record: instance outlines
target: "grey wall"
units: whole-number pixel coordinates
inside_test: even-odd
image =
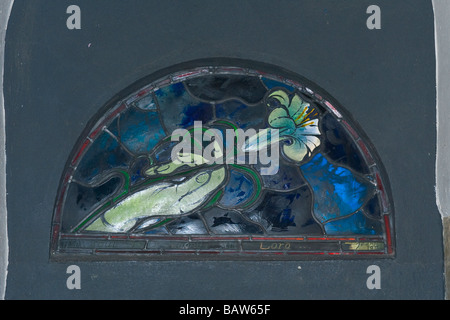
[[[449,123],[450,117],[450,106],[448,102],[450,97],[450,93],[448,89],[450,84],[450,45],[448,40],[448,36],[450,31],[450,2],[443,0],[433,0],[435,17],[436,50],[437,72],[437,150],[436,175],[436,194],[438,207],[443,218],[444,236],[445,269],[446,279],[446,299],[449,299],[450,289],[450,188],[450,150],[448,142],[448,138],[450,135],[450,127]]]
[[[8,0],[0,3],[0,89],[0,167],[0,300],[4,299],[6,286],[7,275],[8,255],[7,217],[6,204],[6,161],[5,138],[5,120],[4,107],[3,84],[3,72],[4,58],[5,36],[10,13],[13,2]]]
[[[433,0],[436,28],[436,41],[437,71],[437,128],[438,132],[437,149],[437,172],[436,176],[437,182],[437,196],[438,206],[443,216],[450,216],[450,210],[450,151],[448,139],[450,135],[450,106],[448,102],[450,99],[450,91],[448,90],[450,83],[450,61],[448,58],[450,55],[450,44],[448,40],[448,33],[450,29],[450,2],[443,0]]]
[[[15,1],[10,20],[6,41],[4,94],[6,118],[9,259],[6,299],[121,299],[129,298],[162,299],[373,299],[439,299],[444,297],[442,226],[435,195],[436,129],[436,87],[433,3],[424,0],[376,1],[382,10],[382,30],[366,29],[366,9],[373,1],[357,0],[338,4],[331,0],[277,1],[93,1],[82,0],[76,1],[82,10],[82,29],[69,31],[66,27],[66,9],[72,1]],[[250,59],[274,64],[305,76],[327,90],[352,114],[368,135],[382,159],[391,183],[396,215],[397,257],[393,260],[272,262],[130,262],[78,263],[82,273],[82,290],[68,290],[66,284],[68,264],[49,263],[48,258],[51,219],[58,183],[71,149],[92,115],[116,93],[143,76],[180,62],[216,56]],[[374,264],[381,268],[382,290],[370,290],[366,287],[367,267]]]

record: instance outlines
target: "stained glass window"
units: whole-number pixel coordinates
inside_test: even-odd
[[[145,79],[105,106],[85,130],[74,149],[63,173],[55,204],[51,241],[51,257],[55,259],[74,258],[93,259],[288,259],[393,257],[394,253],[393,207],[387,178],[379,158],[365,135],[342,107],[322,89],[302,77],[248,67],[209,64]]]

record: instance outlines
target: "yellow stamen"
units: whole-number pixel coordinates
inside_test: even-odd
[[[314,124],[314,121],[310,121],[312,122],[308,122],[301,125],[300,127],[304,127]]]
[[[307,109],[308,108],[304,108],[302,111],[302,112],[295,120],[296,123],[304,114]]]
[[[316,110],[314,109],[313,108],[310,112],[305,115],[305,119],[299,124],[302,124],[307,121],[309,121],[309,117],[308,116]],[[298,118],[297,119],[298,121]]]

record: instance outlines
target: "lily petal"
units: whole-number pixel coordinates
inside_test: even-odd
[[[321,134],[319,126],[319,119],[312,118],[316,115],[315,108],[305,101],[296,93],[291,100],[289,94],[282,90],[278,90],[269,95],[269,97],[277,100],[284,108],[280,107],[273,110],[268,117],[268,122],[271,127],[279,129],[280,141],[286,139],[288,135],[291,139],[292,143],[283,145],[284,155],[290,159],[299,162],[303,160],[306,156],[310,156],[315,149],[319,146],[321,142],[319,137]],[[247,149],[254,148],[257,143],[257,137],[256,140],[250,140],[251,144]],[[260,151],[260,146],[258,146]]]
[[[276,91],[275,91],[268,96],[268,98],[274,98],[278,100],[284,107],[288,108],[288,107],[290,103],[289,95],[284,91],[282,90],[278,90]]]
[[[304,101],[296,94],[292,99],[288,108],[289,114],[290,116],[296,124],[297,125],[301,124],[307,116],[308,115],[308,111],[310,108],[310,104]]]
[[[308,149],[310,152],[310,153],[320,145],[320,140],[318,137],[309,135],[304,135],[299,139],[301,143],[305,145]]]
[[[293,143],[290,145],[284,145],[283,147],[283,151],[286,156],[290,159],[297,162],[300,162],[308,155],[309,151],[304,143],[302,143],[296,139],[293,139]]]
[[[285,135],[292,134],[295,130],[296,129],[295,122],[288,116],[288,112],[283,108],[277,108],[270,113],[268,120],[269,125],[274,128],[278,128],[280,131],[280,135]]]
[[[319,120],[317,119],[309,121],[308,121],[303,125],[296,128],[295,132],[295,136],[310,135],[321,135],[321,133],[319,127]]]

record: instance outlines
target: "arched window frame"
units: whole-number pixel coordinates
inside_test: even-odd
[[[77,142],[67,163],[61,180],[55,203],[52,228],[50,255],[52,260],[76,259],[85,260],[129,260],[152,259],[160,260],[185,259],[235,259],[280,260],[325,259],[348,258],[352,259],[395,256],[394,216],[394,208],[388,179],[381,161],[369,139],[347,111],[323,89],[310,81],[298,75],[274,66],[254,62],[231,59],[212,59],[186,63],[162,70],[133,84],[107,103],[89,123]],[[182,235],[102,234],[88,234],[80,232],[76,228],[69,233],[61,231],[64,204],[67,196],[67,191],[82,158],[93,143],[112,121],[145,96],[154,95],[158,89],[184,81],[210,75],[245,75],[272,80],[307,96],[327,110],[342,127],[354,142],[368,167],[378,195],[383,230],[383,234],[378,236],[358,235],[331,236],[327,235],[282,235],[278,236],[256,235]],[[110,200],[116,201],[129,190],[129,182],[125,179],[120,186],[122,192]],[[214,243],[221,243],[218,250]],[[148,243],[157,243],[156,247]],[[169,249],[164,249],[167,243]]]

